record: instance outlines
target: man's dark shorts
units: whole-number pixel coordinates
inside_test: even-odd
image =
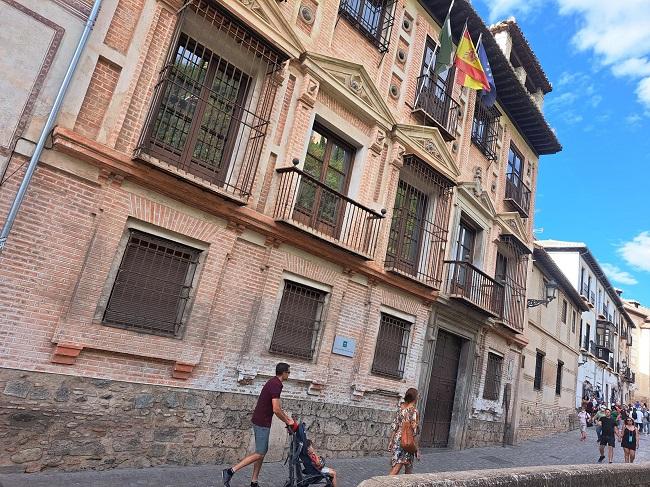
[[[608,446],[615,447],[615,437],[613,436],[601,436],[600,441],[600,445],[603,446]]]

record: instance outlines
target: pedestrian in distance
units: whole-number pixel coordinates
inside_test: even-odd
[[[632,418],[628,418],[623,429],[619,432],[619,438],[624,451],[625,463],[633,463],[636,455],[636,451],[639,447],[640,433],[635,423]]]
[[[287,414],[283,411],[280,401],[280,396],[283,388],[283,384],[290,376],[290,365],[282,362],[276,365],[275,376],[265,383],[261,391],[252,417],[253,430],[255,438],[255,452],[247,456],[234,466],[223,470],[222,479],[225,487],[230,487],[230,482],[234,474],[246,466],[253,464],[253,471],[251,481],[251,487],[258,487],[258,479],[264,458],[268,450],[270,430],[273,416],[276,416],[295,432],[298,424]]]
[[[600,407],[596,413],[593,417],[593,418],[596,423],[597,444],[598,443],[600,443],[601,435],[601,429],[602,429],[599,423],[600,419],[605,415],[605,406],[600,406]]]
[[[643,425],[645,433],[647,436],[650,432],[650,411],[646,405],[644,403],[643,411],[644,409],[644,414]]]
[[[578,417],[580,424],[580,433],[581,431],[580,441],[585,441],[587,437],[586,433],[587,427],[587,423],[590,419],[590,417],[586,410],[585,406],[583,405],[580,412],[578,413]]]
[[[600,456],[597,462],[601,463],[605,458],[605,446],[608,446],[608,457],[609,463],[612,463],[613,459],[615,440],[619,435],[617,424],[611,416],[611,409],[605,409],[605,415],[600,418],[599,421],[601,429],[601,433],[599,445]]]
[[[420,458],[417,443],[417,436],[419,433],[419,414],[415,406],[418,395],[417,389],[413,388],[409,388],[405,394],[403,403],[399,406],[392,423],[392,433],[389,440],[389,452],[391,452],[391,468],[388,475],[398,475],[403,466],[407,475],[413,473],[413,463],[416,458]]]
[[[636,428],[640,431],[644,430],[643,429],[643,422],[644,414],[642,409],[640,405],[637,405],[632,412],[631,416],[635,423]]]

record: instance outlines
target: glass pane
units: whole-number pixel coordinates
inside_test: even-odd
[[[331,193],[324,191],[321,194],[320,207],[318,216],[320,221],[328,223],[334,225],[336,221],[338,204],[338,197]]]
[[[305,157],[304,171],[308,174],[319,180],[321,179],[322,162],[317,159],[309,154]]]
[[[316,192],[316,186],[312,183],[303,179],[300,185],[298,196],[296,203],[296,208],[301,209],[306,213],[311,214],[315,202]]]
[[[328,165],[336,169],[340,172],[345,173],[346,171],[346,167],[348,152],[347,150],[334,143],[332,146],[332,150],[329,161]]]
[[[339,192],[343,192],[344,187],[345,183],[345,176],[342,174],[328,167],[326,178],[324,182],[329,187]]]
[[[151,135],[155,143],[165,146],[169,150],[180,152],[186,143],[193,117],[199,100],[202,87],[208,72],[208,65],[211,54],[207,49],[183,35],[180,39],[173,65],[170,69],[163,92],[160,109]]]
[[[308,147],[308,153],[321,161],[323,160],[328,138],[315,130],[313,130],[310,139]]]

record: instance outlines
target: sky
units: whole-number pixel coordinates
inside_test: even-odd
[[[540,157],[534,226],[537,238],[585,242],[605,271],[613,286],[624,290],[623,298],[637,300],[650,307],[650,0],[473,0],[474,6],[489,25],[514,15],[540,61],[554,89],[545,97],[544,114],[564,147],[561,153]]]

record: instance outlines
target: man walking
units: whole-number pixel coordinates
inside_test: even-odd
[[[643,431],[643,425],[644,413],[638,401],[632,413],[632,419],[634,419],[635,424],[639,431]]]
[[[605,458],[604,450],[606,445],[608,447],[608,457],[609,463],[612,463],[616,436],[618,436],[618,428],[613,418],[612,419],[610,409],[605,409],[605,415],[599,419],[601,430],[599,446],[600,456],[597,462],[601,463]]]
[[[255,452],[247,456],[237,464],[228,469],[224,469],[222,473],[224,487],[230,487],[230,481],[235,473],[250,464],[254,464],[251,482],[251,487],[258,487],[258,479],[264,458],[268,450],[269,437],[273,414],[290,427],[294,427],[295,423],[281,408],[280,397],[283,387],[283,382],[288,379],[290,372],[290,365],[281,362],[276,365],[276,376],[270,379],[263,387],[259,396],[252,418],[253,427],[255,438]]]

